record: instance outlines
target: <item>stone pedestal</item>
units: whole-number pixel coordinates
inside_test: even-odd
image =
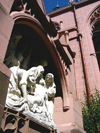
[[[54,133],[51,129],[34,120],[35,119],[31,119],[29,116],[23,115],[23,114],[19,112],[5,107],[4,110],[4,112],[2,120],[1,128],[0,133],[11,132],[18,133],[16,132],[29,133],[34,133],[32,132],[37,133]]]

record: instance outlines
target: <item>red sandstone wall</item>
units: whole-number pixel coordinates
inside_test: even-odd
[[[73,27],[75,26],[74,16],[73,18],[73,12],[72,11],[68,11],[70,12],[63,13],[59,15],[57,15],[57,16],[52,18],[53,21],[57,21],[58,22],[62,21],[63,23],[62,24],[62,28],[65,28],[63,29]]]
[[[100,1],[97,1],[97,2],[87,5],[84,6],[76,9],[76,17],[78,25],[79,31],[82,35],[82,49],[83,59],[85,63],[86,72],[88,77],[90,88],[92,88],[92,90],[95,86],[95,84],[100,91],[100,84],[99,80],[100,78],[100,74],[97,61],[95,57],[89,55],[92,53],[95,53],[93,43],[91,39],[92,39],[92,37],[90,33],[90,26],[87,21],[90,13],[96,6],[100,4]],[[84,80],[82,77],[84,77],[83,70],[82,58],[81,56],[80,49],[80,45],[78,40],[73,38],[75,37],[77,37],[77,31],[69,31],[69,46],[71,47],[72,51],[76,52],[75,61],[75,78],[76,88],[77,94],[79,99],[83,97],[83,91],[85,91],[86,90]],[[67,11],[67,12],[60,14],[56,16],[56,15],[52,17],[52,21],[56,21],[58,22],[62,21],[61,28],[64,30],[69,30],[67,29],[75,27],[75,21],[74,16],[72,11]],[[74,88],[74,83],[73,86]],[[71,86],[70,84],[69,86]]]
[[[90,29],[90,25],[88,23],[87,18],[88,18],[90,13],[96,6],[100,4],[100,1],[93,3],[89,5],[87,5],[83,7],[76,10],[77,19],[79,27],[79,32],[82,33],[83,37],[82,38],[82,49],[85,62],[85,66],[86,68],[89,81],[89,83],[92,90],[95,86],[95,84],[100,91],[100,82],[97,80],[100,79],[100,74],[98,66],[97,59],[94,57],[89,55],[92,53],[95,53],[94,47],[93,45],[91,31],[88,29]]]
[[[1,122],[4,108],[5,102],[7,91],[8,86],[9,82],[9,78],[11,73],[10,71],[5,64],[3,64],[4,59],[6,52],[6,51],[9,41],[13,26],[14,22],[12,18],[9,15],[10,10],[13,2],[13,0],[0,0],[0,124],[1,126]]]
[[[80,51],[79,42],[77,39],[77,34],[76,30],[72,31],[69,31],[69,43],[68,43],[73,51],[76,52],[75,63],[75,67],[73,64],[70,68],[70,71],[68,68],[68,76],[66,76],[66,78],[68,82],[68,87],[70,94],[69,99],[70,97],[70,110],[66,112],[63,112],[62,104],[62,100],[61,97],[57,98],[58,99],[55,98],[54,120],[57,125],[58,129],[62,130],[66,130],[68,126],[69,127],[74,129],[75,127],[74,121],[75,122],[80,126],[78,127],[82,127],[82,120],[81,109],[78,104],[76,98],[76,92],[77,90],[78,97],[81,98],[82,98],[83,90],[85,90],[85,88],[84,79],[82,78],[83,74],[83,69],[82,64]],[[84,57],[86,67],[90,85],[94,87],[94,85],[96,82],[99,86],[99,82],[97,82],[98,76],[98,66],[96,60],[92,60],[89,54],[93,49],[89,43],[92,41],[88,39],[91,39],[88,28],[87,30],[85,26],[86,24],[87,26],[86,19],[90,12],[96,5],[100,4],[100,2],[96,2],[95,4],[87,5],[89,6],[82,7],[76,10],[77,19],[79,27],[79,32],[82,33],[83,37],[82,38],[82,49]],[[2,54],[1,55],[2,57],[0,58],[1,62],[3,62],[4,57],[7,47],[13,26],[13,21],[6,12],[5,10],[5,6],[4,9],[2,6],[1,10],[2,14],[0,23],[1,25],[0,31],[1,35],[0,37],[1,44],[0,46],[2,46],[4,51],[1,51]],[[62,29],[67,29],[75,27],[75,22],[74,18],[73,13],[72,11],[68,11],[67,13],[64,13],[55,17],[54,17],[51,19],[58,22],[63,21],[62,25]],[[7,68],[5,68],[3,63],[0,63],[3,65],[0,68],[3,73],[0,73],[0,75],[2,78],[0,80],[2,83],[4,87],[2,88],[7,88],[8,82],[8,78],[10,74],[9,72],[8,74],[6,73],[10,71],[8,70],[7,72]],[[4,102],[6,94],[6,89],[5,91],[0,88],[0,92],[2,92],[1,94],[5,92],[4,96],[0,102],[1,105],[4,105]],[[8,8],[8,12],[10,11],[11,6],[9,6],[10,8]],[[7,84],[3,84],[3,79],[6,83]],[[3,108],[0,113],[2,114],[3,110]],[[8,26],[9,24],[9,28],[4,26]],[[12,0],[9,0],[9,4],[11,1]],[[0,106],[1,109],[3,107],[1,106]],[[3,4],[7,6],[5,3]],[[95,65],[93,65],[94,63],[95,61]],[[96,68],[96,72],[95,70]],[[74,80],[75,78],[75,82]]]

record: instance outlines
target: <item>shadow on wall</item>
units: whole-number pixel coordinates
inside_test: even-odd
[[[74,129],[70,131],[68,130],[58,132],[60,133],[83,133],[83,132],[82,132],[77,129]],[[85,131],[84,133],[87,133]]]
[[[72,131],[71,129],[71,133],[83,133],[83,132],[82,132],[77,129],[73,129]],[[87,133],[85,131],[84,133]]]

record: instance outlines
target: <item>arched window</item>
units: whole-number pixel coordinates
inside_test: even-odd
[[[95,51],[95,55],[96,55],[99,67],[99,71],[100,69],[100,21],[99,21],[93,25],[93,32],[92,30],[93,36],[92,37],[94,45]]]

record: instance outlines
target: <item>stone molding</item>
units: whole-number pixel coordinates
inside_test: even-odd
[[[91,14],[90,19],[90,24],[91,24],[96,21],[100,18],[100,6]]]
[[[39,123],[33,119],[30,118],[30,117],[23,114],[19,112],[9,108],[5,107],[4,109],[4,113],[3,114],[1,128],[0,132],[4,133],[8,131],[9,132],[17,132],[15,133],[20,132],[22,132],[27,133],[31,131],[32,130],[34,132],[40,133],[42,131],[49,133],[52,133],[53,132],[52,129],[49,128],[45,126],[40,123]]]

